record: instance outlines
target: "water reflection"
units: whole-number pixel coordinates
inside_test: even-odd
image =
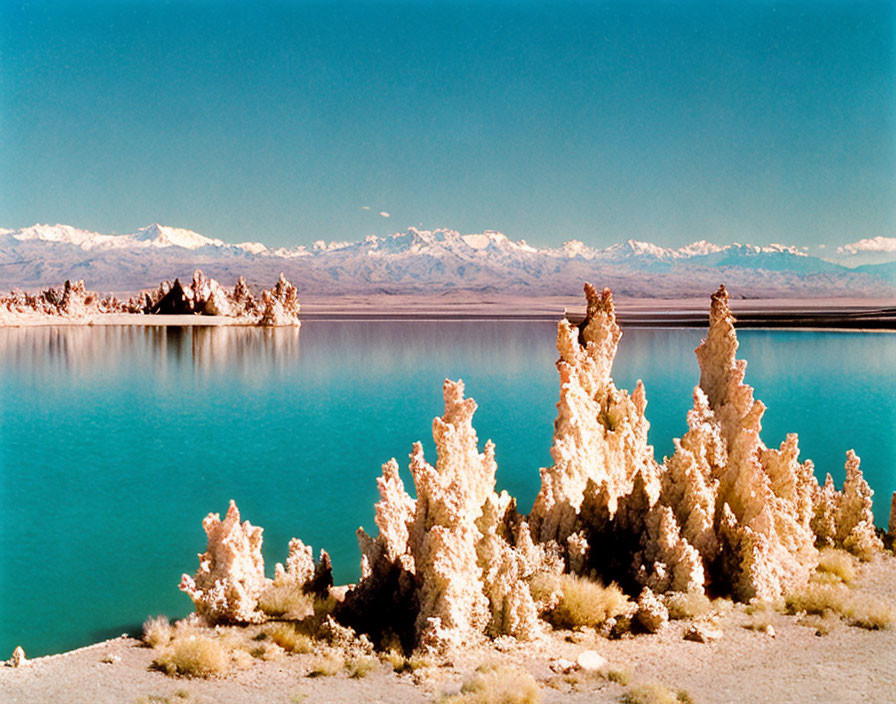
[[[0,357],[4,366],[38,381],[42,379],[57,379],[63,374],[82,380],[113,375],[129,368],[150,369],[161,378],[189,366],[194,371],[206,376],[224,372],[249,380],[261,374],[277,373],[299,357],[300,328],[266,329],[242,327],[118,326],[42,326],[32,328],[0,328]]]

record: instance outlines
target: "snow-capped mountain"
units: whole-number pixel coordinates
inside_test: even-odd
[[[176,247],[191,250],[196,250],[205,247],[225,248],[230,247],[256,253],[264,252],[268,249],[261,243],[251,242],[229,245],[218,239],[212,239],[190,230],[163,226],[155,223],[130,234],[120,235],[108,235],[82,230],[66,225],[44,225],[38,224],[18,230],[0,230],[0,234],[21,241],[35,241],[73,245],[85,250],[157,248]]]
[[[130,234],[112,235],[90,232],[65,225],[37,225],[16,230],[0,230],[0,288],[33,288],[58,284],[66,278],[83,279],[94,289],[123,292],[156,285],[160,280],[188,276],[196,267],[228,284],[242,274],[252,283],[269,282],[282,271],[307,294],[366,293],[440,293],[458,290],[538,295],[577,294],[584,280],[611,287],[622,296],[674,296],[703,295],[724,281],[737,296],[889,296],[896,290],[892,267],[865,266],[855,270],[815,257],[795,247],[778,244],[762,246],[743,244],[720,246],[702,240],[680,248],[666,248],[633,239],[605,248],[594,248],[574,239],[559,247],[540,249],[493,231],[465,235],[449,229],[426,230],[414,228],[388,236],[369,236],[355,242],[316,242],[310,246],[271,249],[258,242],[229,243],[188,230],[154,224]]]

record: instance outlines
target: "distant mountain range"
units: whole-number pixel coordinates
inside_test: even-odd
[[[428,231],[414,228],[387,237],[369,236],[359,241],[273,249],[257,242],[230,244],[191,231],[153,224],[128,235],[104,235],[64,225],[37,225],[16,230],[0,229],[0,289],[20,288],[31,289],[60,284],[64,279],[83,279],[92,290],[124,293],[155,286],[163,279],[188,278],[196,267],[229,286],[242,274],[251,285],[270,285],[282,271],[306,295],[382,293],[444,294],[461,290],[492,294],[571,295],[580,293],[583,280],[610,287],[619,295],[645,297],[703,296],[724,281],[733,295],[743,297],[836,296],[875,297],[896,295],[896,261],[850,268],[787,245],[716,245],[702,240],[675,250],[632,239],[600,250],[573,239],[556,248],[537,248],[494,231],[464,235],[445,229]],[[839,248],[844,257],[855,253]]]

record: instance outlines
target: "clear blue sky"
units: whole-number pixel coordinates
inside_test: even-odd
[[[60,222],[105,232],[129,232],[154,220],[234,241],[252,239],[278,246],[383,234],[421,224],[470,232],[493,228],[542,246],[577,237],[597,247],[631,237],[677,246],[696,240],[840,244],[863,237],[896,234],[896,4],[889,2],[684,2],[567,4],[504,2],[303,3],[153,2],[0,2],[0,227]]]

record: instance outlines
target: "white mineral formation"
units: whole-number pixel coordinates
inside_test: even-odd
[[[231,316],[231,306],[226,292],[216,280],[204,276],[201,270],[197,269],[194,273],[190,289],[194,312],[214,316]]]
[[[332,584],[332,564],[328,553],[322,548],[319,561],[315,564],[311,546],[307,546],[297,538],[292,538],[289,543],[289,552],[285,567],[280,563],[275,564],[275,584],[282,584],[289,583],[307,593],[313,593],[323,596],[327,595]]]
[[[205,276],[201,270],[196,269],[189,284],[184,285],[178,280],[162,282],[156,289],[147,289],[123,302],[113,295],[102,297],[86,289],[83,281],[74,282],[66,281],[62,289],[48,289],[35,294],[14,290],[8,295],[0,297],[0,319],[12,322],[18,317],[51,316],[86,322],[98,315],[116,313],[171,315],[207,315],[242,319],[247,323],[268,326],[298,326],[300,307],[296,288],[282,276],[271,290],[262,292],[263,306],[252,293],[241,276],[232,292],[228,292],[214,279]]]
[[[779,448],[768,448],[759,437],[764,406],[744,382],[746,362],[736,358],[738,343],[724,286],[712,296],[708,335],[696,351],[701,373],[683,437],[675,441],[675,453],[659,465],[647,440],[646,396],[640,381],[632,395],[615,387],[610,374],[621,332],[615,320],[612,296],[586,285],[587,316],[579,328],[561,320],[557,339],[561,388],[552,448],[553,466],[541,470],[542,485],[528,519],[518,513],[514,499],[495,490],[495,447],[489,440],[481,453],[472,421],[477,403],[464,397],[463,382],[444,381],[444,414],[432,422],[437,455],[435,467],[426,461],[421,443],[414,443],[409,465],[417,499],[407,494],[394,458],[383,466],[374,518],[379,531],[375,539],[358,529],[362,577],[336,607],[329,627],[336,639],[364,633],[379,647],[444,649],[468,646],[486,637],[533,638],[543,627],[538,615],[555,605],[561,591],[534,599],[530,587],[541,574],[570,571],[619,585],[630,596],[640,594],[634,617],[644,629],[656,632],[669,617],[659,594],[669,591],[702,594],[706,589],[743,600],[773,600],[805,585],[818,560],[817,545],[838,545],[866,559],[883,547],[872,522],[872,494],[853,451],[848,452],[843,490],[837,491],[830,476],[819,487],[811,461],[800,462],[797,435],[789,434]],[[194,599],[198,613],[209,621],[250,622],[261,620],[257,598],[268,587],[261,555],[261,530],[241,521],[233,501],[223,522],[213,513],[203,523],[209,543],[195,578],[184,575],[181,587]],[[275,585],[290,581],[307,593],[331,594],[330,559],[324,551],[315,565],[310,547],[293,538],[285,567],[277,565]],[[266,295],[264,316],[276,322],[282,315],[299,322],[295,288],[283,279]],[[706,643],[721,635],[707,624],[693,627],[684,637]],[[250,310],[251,296],[242,280],[233,292],[237,311]],[[889,531],[896,534],[896,497],[894,493]]]
[[[262,295],[264,308],[258,324],[266,327],[285,326],[297,326],[301,324],[299,318],[300,307],[296,287],[286,280],[282,272],[277,283],[270,291],[264,291]]]
[[[645,417],[646,399],[644,386],[639,382],[632,394],[616,388],[611,377],[612,366],[622,333],[616,321],[612,295],[608,289],[599,295],[591,284],[586,284],[587,314],[578,328],[563,319],[558,328],[559,367],[561,386],[552,450],[554,465],[541,471],[542,485],[529,518],[539,539],[561,551],[571,571],[588,573],[594,567],[606,577],[635,587],[635,582],[657,590],[701,591],[705,580],[701,559],[695,548],[683,538],[674,511],[659,503],[662,487],[662,472],[647,441],[649,424]]]
[[[877,536],[873,521],[872,504],[873,492],[861,474],[859,457],[851,449],[847,454],[845,469],[846,475],[842,491],[837,491],[829,473],[823,487],[815,487],[812,526],[819,543],[846,549],[864,559],[870,559],[873,553],[883,547],[881,539]],[[893,519],[892,510],[890,523],[892,528]]]
[[[559,323],[558,341],[561,388],[552,451],[554,466],[542,470],[542,486],[529,519],[539,539],[561,551],[570,570],[616,580],[632,593],[643,585],[658,593],[666,591],[701,592],[709,585],[709,575],[714,575],[713,590],[743,599],[774,599],[806,582],[817,561],[816,542],[838,545],[865,557],[882,546],[874,531],[870,489],[863,479],[854,453],[849,453],[844,491],[838,493],[829,479],[824,488],[817,486],[811,461],[800,463],[797,436],[790,434],[778,449],[766,447],[759,436],[764,405],[753,398],[753,389],[744,383],[746,361],[736,359],[738,344],[724,286],[712,297],[708,336],[696,350],[701,372],[685,436],[675,442],[676,453],[659,466],[648,443],[644,387],[639,383],[631,397],[612,383],[611,370],[620,335],[609,290],[600,295],[586,284],[587,314],[578,331],[567,321]]]
[[[240,523],[240,515],[235,503],[231,501],[224,520],[216,513],[209,514],[202,523],[208,539],[207,551],[199,555],[200,565],[195,577],[184,574],[179,587],[190,596],[195,605],[197,613],[211,623],[224,622],[253,623],[263,619],[262,614],[257,610],[258,598],[270,583],[265,577],[263,556],[261,552],[263,528],[252,526],[248,521]]]
[[[102,297],[96,293],[87,291],[83,281],[72,282],[67,280],[61,289],[50,288],[35,294],[31,294],[17,290],[12,291],[9,295],[0,297],[0,311],[6,319],[14,320],[18,316],[62,317],[74,320],[85,320],[96,314],[127,312],[127,304],[122,303],[114,296]]]
[[[10,658],[6,663],[8,666],[16,668],[25,666],[28,662],[24,650],[21,646],[17,646],[14,650]]]
[[[647,631],[651,633],[657,632],[669,621],[669,616],[667,608],[651,590],[649,587],[644,587],[637,601],[637,610],[635,617],[642,627]]]
[[[611,377],[612,365],[622,332],[616,322],[611,292],[607,288],[600,294],[588,283],[585,288],[588,315],[578,328],[565,319],[559,322],[557,344],[560,357],[557,363],[561,382],[560,397],[551,452],[555,465],[541,470],[542,484],[531,513],[530,520],[540,541],[555,541],[563,547],[576,530],[578,515],[590,480],[596,488],[605,487],[610,515],[615,514],[618,497],[631,491],[635,475],[641,474],[648,483],[655,483],[659,470],[647,439],[649,424],[645,417],[646,399],[643,385],[639,382],[632,394],[616,388]],[[584,548],[581,536],[575,536],[574,555],[581,555]]]
[[[494,447],[490,440],[481,454],[471,420],[477,404],[471,399],[465,399],[463,382],[445,381],[444,388],[445,414],[433,420],[433,435],[438,453],[435,467],[426,462],[421,444],[416,443],[410,456],[410,471],[415,484],[416,501],[406,494],[394,459],[385,465],[378,483],[381,499],[376,506],[376,522],[380,532],[375,541],[359,528],[359,541],[362,551],[362,581],[347,597],[347,603],[368,605],[378,598],[387,604],[396,589],[406,591],[406,599],[417,608],[413,621],[414,643],[436,650],[478,641],[484,636],[510,635],[531,638],[540,628],[537,611],[526,580],[548,562],[544,551],[532,541],[527,523],[516,512],[515,504],[506,492],[496,494]]]

